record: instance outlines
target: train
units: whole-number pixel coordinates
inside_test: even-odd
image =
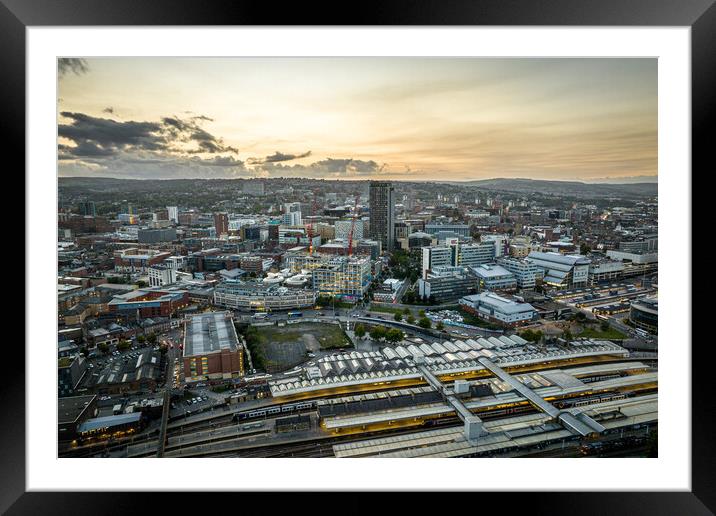
[[[246,412],[241,412],[234,415],[234,421],[243,421],[252,419],[261,418],[277,414],[291,413],[309,409],[316,409],[316,402],[300,402],[298,403],[290,404],[264,408]]]
[[[600,394],[583,398],[562,400],[554,403],[556,407],[561,409],[563,408],[580,407],[593,404],[603,403],[608,401],[612,401],[625,399],[629,396],[623,393],[603,393],[605,394]]]

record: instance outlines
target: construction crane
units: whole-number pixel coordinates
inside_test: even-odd
[[[357,193],[355,199],[354,211],[352,218],[351,225],[348,237],[348,256],[350,257],[352,254],[353,242],[353,238],[355,226],[356,221],[358,213],[358,206],[360,198],[360,193]]]

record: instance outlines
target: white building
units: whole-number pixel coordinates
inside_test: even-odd
[[[169,267],[162,265],[150,267],[148,270],[149,283],[151,287],[158,287],[170,285],[176,282],[177,276],[177,271]]]
[[[492,292],[482,292],[482,293],[461,298],[459,302],[460,306],[467,311],[485,320],[498,323],[509,326],[515,326],[523,324],[533,320],[538,317],[536,309],[531,305],[527,303],[522,303],[496,294]]]
[[[178,223],[178,207],[176,206],[167,206],[168,216],[169,220],[175,222],[173,223]]]
[[[590,260],[584,256],[580,255],[565,255],[554,252],[531,252],[526,260],[534,264],[544,271],[544,282],[549,285],[560,288],[564,288],[587,285],[588,280]]]
[[[336,257],[328,260],[311,271],[314,289],[318,295],[357,298],[363,297],[368,289],[372,278],[371,269],[371,260],[367,258]]]
[[[537,280],[541,280],[544,274],[543,270],[533,263],[524,260],[511,257],[503,257],[498,259],[498,263],[503,267],[514,274],[517,283],[517,287],[521,289],[533,289],[536,285]]]

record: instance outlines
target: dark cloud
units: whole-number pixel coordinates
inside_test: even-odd
[[[89,67],[85,59],[77,58],[58,58],[58,73],[59,77],[63,77],[68,73],[73,73],[76,75],[80,75],[85,74],[89,71]]]
[[[108,118],[100,118],[81,113],[62,111],[61,116],[71,122],[58,125],[58,136],[73,142],[74,146],[61,144],[58,148],[61,159],[81,158],[103,156],[108,157],[118,155],[123,152],[138,152],[149,151],[174,156],[184,154],[210,154],[231,153],[238,154],[238,149],[224,144],[223,140],[201,128],[198,121],[209,120],[208,117],[200,116],[185,120],[175,117],[163,117],[160,122],[130,121],[119,121]],[[111,107],[104,110],[113,110]]]
[[[273,154],[262,158],[249,158],[248,161],[249,164],[255,164],[274,163],[299,159],[307,157],[311,155],[311,151],[308,151],[302,154],[285,154],[277,151]]]
[[[103,113],[114,114],[115,114],[115,112],[114,108],[110,106],[103,109]]]

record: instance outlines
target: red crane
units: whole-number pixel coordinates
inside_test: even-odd
[[[348,237],[348,256],[352,256],[353,241],[353,237],[355,226],[356,221],[358,213],[358,205],[360,198],[360,193],[358,193],[355,198],[355,202],[354,211],[352,218],[351,225]]]

